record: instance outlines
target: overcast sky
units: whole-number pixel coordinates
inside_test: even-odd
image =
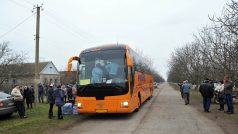
[[[193,40],[193,33],[195,33],[205,25],[210,23],[208,16],[215,14],[220,15],[227,0],[0,0],[0,42],[6,41],[10,41],[10,47],[15,50],[27,52],[28,62],[34,61],[35,43],[34,37],[35,33],[35,25],[36,15],[29,17],[33,14],[31,11],[34,5],[43,3],[43,11],[41,11],[40,42],[40,61],[52,61],[60,71],[66,68],[68,57],[75,55],[79,55],[80,51],[87,48],[104,44],[119,43],[129,44],[134,49],[141,49],[144,54],[152,58],[154,62],[154,66],[165,79],[168,68],[167,63],[171,53],[178,47]],[[23,23],[17,27],[22,21]]]

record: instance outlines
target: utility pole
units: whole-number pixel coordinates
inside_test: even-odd
[[[35,54],[35,73],[34,86],[35,102],[34,104],[36,105],[36,103],[38,96],[38,89],[39,77],[39,73],[38,75],[39,71],[39,41],[40,35],[39,37],[40,33],[40,9],[42,8],[42,4],[41,6],[36,5],[38,6],[34,7],[34,10],[35,8],[37,12],[36,23],[36,32],[35,39],[36,43]]]

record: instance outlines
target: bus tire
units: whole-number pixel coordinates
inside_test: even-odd
[[[141,97],[140,93],[138,93],[138,97],[139,103],[138,104],[138,108],[135,109],[135,112],[138,112],[140,108],[141,104]]]
[[[150,95],[152,96],[148,97],[148,101],[149,100],[154,96]]]
[[[153,97],[153,93],[151,88],[150,90],[151,96],[148,97],[148,101],[149,100]]]

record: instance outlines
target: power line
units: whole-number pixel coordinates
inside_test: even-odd
[[[64,25],[61,23],[56,23],[60,21],[55,20],[54,22],[49,19],[53,19],[53,18],[47,15],[46,16],[46,20],[47,20],[51,23],[58,27],[58,28],[71,34],[71,35],[75,35],[73,36],[78,37],[88,42],[88,43],[92,43],[96,42],[89,39],[86,39],[81,35],[73,30],[68,28]]]
[[[35,4],[27,0],[23,0],[24,2],[30,5],[34,5]]]
[[[9,1],[27,10],[31,10],[31,9],[20,3],[13,0],[11,0]]]
[[[48,10],[45,12],[46,14],[47,15],[54,19],[55,19],[55,21],[59,23],[74,33],[80,36],[81,36],[81,38],[85,39],[93,43],[96,43],[96,39],[89,34],[85,32],[83,32],[83,30],[79,28],[79,27],[72,23],[68,21],[67,22],[71,24],[69,25],[68,23],[68,26],[65,22],[64,24],[63,21],[66,22],[65,20],[67,19],[61,19],[61,17],[57,17],[54,12],[55,12],[54,10],[47,8]]]
[[[0,39],[8,34],[17,28],[22,24],[28,20],[33,16],[34,16],[35,13],[32,14],[28,17],[26,18],[15,26],[6,32],[4,34],[0,35]]]

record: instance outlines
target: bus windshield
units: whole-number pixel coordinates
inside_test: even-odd
[[[79,79],[80,95],[85,94],[82,96],[95,96],[91,94],[98,94],[98,92],[94,90],[100,90],[101,93],[103,89],[104,90],[109,90],[113,89],[116,90],[120,90],[119,92],[115,93],[110,92],[105,94],[110,95],[117,95],[124,94],[128,91],[126,90],[128,86],[127,81],[127,70],[125,56],[125,50],[100,50],[98,51],[94,51],[83,53],[80,56],[79,73]],[[84,93],[81,92],[84,91]]]

